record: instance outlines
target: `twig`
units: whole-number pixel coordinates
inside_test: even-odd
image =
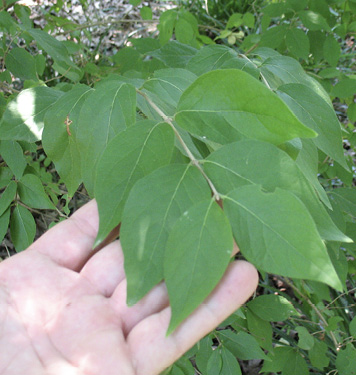
[[[185,143],[178,131],[174,125],[170,117],[169,117],[143,92],[137,89],[136,88],[137,93],[144,97],[145,99],[150,105],[162,118],[167,124],[171,126],[178,140],[182,146],[192,163],[192,164],[196,166],[202,174],[208,183],[213,193],[214,199],[219,202],[220,198],[220,195],[212,182],[206,174],[202,168],[198,160],[194,156],[188,147]]]

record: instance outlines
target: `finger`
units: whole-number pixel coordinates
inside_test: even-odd
[[[159,312],[168,306],[169,302],[166,286],[163,282],[157,285],[145,296],[133,306],[129,307],[126,303],[126,297],[127,285],[126,280],[123,280],[115,291],[111,299],[113,307],[122,320],[123,324],[122,328],[125,336],[141,321],[151,315]]]
[[[175,361],[199,340],[214,329],[219,324],[230,315],[246,301],[257,287],[258,279],[258,275],[256,269],[249,263],[243,261],[239,261],[230,265],[222,280],[205,302],[173,332],[170,336],[166,337],[166,331],[168,327],[171,313],[169,307],[156,314],[149,317],[142,321],[130,332],[128,339],[137,373],[149,375],[158,374]]]
[[[68,219],[56,225],[37,240],[29,249],[37,251],[48,256],[58,264],[73,270],[80,270],[85,263],[92,254],[92,249],[98,230],[99,222],[97,205],[95,200],[92,200],[77,211]]]
[[[87,279],[98,291],[98,292],[106,297],[110,297],[119,284],[125,277],[124,268],[123,264],[124,260],[122,249],[119,241],[115,241],[105,247],[89,259],[80,272],[81,276]]]

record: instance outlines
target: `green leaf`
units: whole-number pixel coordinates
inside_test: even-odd
[[[220,375],[241,375],[241,370],[238,362],[235,357],[229,350],[224,347],[222,347],[221,352],[222,363],[222,367],[220,373]]]
[[[129,305],[133,305],[140,299],[155,285],[163,280],[163,261],[169,233],[179,217],[194,204],[210,198],[211,193],[209,187],[202,175],[197,168],[191,165],[176,164],[163,167],[155,171],[138,181],[132,189],[126,203],[122,218],[122,225],[120,231],[120,238],[125,257],[125,271],[127,279],[127,299]]]
[[[296,330],[298,333],[299,338],[298,343],[298,347],[305,350],[310,350],[314,345],[314,340],[313,336],[309,333],[306,327],[302,326],[298,326],[297,325]]]
[[[174,69],[170,68],[168,69],[162,69],[155,72],[153,77],[145,82],[142,87],[142,91],[147,94],[160,109],[168,116],[173,116],[175,112],[180,98],[183,92],[197,77],[196,75],[188,70],[178,68]]]
[[[305,32],[298,28],[291,28],[293,29],[289,29],[286,35],[286,44],[289,51],[289,52],[297,57],[307,60],[308,58],[310,46],[309,44],[309,40]]]
[[[340,350],[338,351],[336,361],[336,369],[338,370],[338,374],[343,375],[355,375],[356,373],[355,362],[356,364],[356,349],[351,343],[346,345],[346,349]]]
[[[93,90],[87,86],[79,85],[63,95],[47,112],[43,122],[45,123],[42,140],[44,149],[49,158],[54,162],[58,173],[66,185],[69,195],[72,197],[82,180],[81,171],[81,155],[79,151],[77,139],[78,123],[79,114],[84,102]]]
[[[277,48],[281,45],[285,38],[288,29],[286,24],[282,24],[280,25],[274,26],[270,28],[262,34],[261,40],[259,44],[262,47]]]
[[[253,28],[255,24],[255,16],[251,13],[248,12],[243,15],[243,24],[249,28]]]
[[[140,14],[143,20],[151,20],[152,18],[152,10],[151,8],[147,6],[143,6],[140,10]]]
[[[286,361],[286,362],[281,375],[310,375],[309,371],[308,366],[304,358],[297,351],[293,350],[289,352],[287,356]]]
[[[331,95],[338,98],[343,99],[349,98],[353,97],[356,93],[356,79],[347,78],[343,78],[332,88]]]
[[[0,141],[0,153],[3,159],[11,170],[17,179],[21,178],[26,167],[27,163],[21,147],[18,142],[13,141],[9,140]]]
[[[328,352],[328,345],[321,341],[315,340],[315,342],[312,348],[310,349],[309,354],[309,358],[313,366],[321,370],[325,367],[329,365],[330,358],[325,354]]]
[[[324,43],[323,47],[323,51],[324,57],[329,64],[333,66],[337,66],[338,61],[341,55],[341,53],[340,46],[338,42],[332,35],[328,35]]]
[[[124,47],[117,52],[112,58],[112,59],[121,75],[129,71],[143,71],[143,62],[142,55],[138,51],[131,47]]]
[[[24,250],[32,243],[36,232],[36,224],[32,215],[29,210],[24,207],[20,205],[17,205],[12,213],[10,224],[10,229],[11,239],[14,245],[17,252]]]
[[[21,140],[29,142],[35,142],[41,139],[42,131],[44,125],[43,120],[46,112],[59,98],[64,93],[57,90],[43,86],[23,90],[16,98],[16,99],[10,102],[6,110],[0,123],[0,138],[3,140]]]
[[[233,68],[237,69],[244,70],[256,78],[259,79],[259,70],[247,59],[240,58],[237,52],[233,49],[223,45],[218,45],[214,44],[201,48],[187,64],[186,68],[196,74],[201,75],[209,71],[219,69],[229,69]]]
[[[8,208],[14,199],[16,194],[17,189],[17,185],[14,181],[10,181],[6,188],[1,195],[0,200],[0,215],[1,217]]]
[[[300,64],[293,58],[286,56],[272,56],[274,57],[267,58],[260,67],[262,73],[273,90],[278,89],[280,85],[291,83],[299,83],[307,86],[320,96],[333,108],[329,95],[321,85],[315,80],[306,74],[306,73]]]
[[[317,148],[314,143],[312,139],[302,139],[302,148],[300,151],[296,160],[296,163],[304,175],[313,186],[317,193],[320,199],[327,207],[331,209],[331,205],[327,195],[324,189],[320,183],[317,177],[318,173],[318,152]]]
[[[35,59],[32,55],[23,48],[13,48],[6,56],[6,68],[11,71],[14,76],[19,78],[23,80],[38,80],[36,68],[36,64]]]
[[[255,298],[247,304],[248,309],[249,309],[256,315],[263,320],[268,322],[272,322],[283,321],[287,319],[293,315],[299,315],[299,314],[288,300],[282,296],[273,294],[266,295],[262,295]]]
[[[278,144],[297,137],[315,137],[315,132],[300,123],[285,104],[271,91],[267,87],[245,72],[236,69],[214,70],[199,77],[182,95],[178,105],[178,111],[175,117],[177,124],[203,140],[209,140],[223,144],[232,142],[245,137],[250,138],[256,138]]]
[[[221,374],[222,364],[222,359],[220,351],[217,349],[215,349],[212,353],[208,361],[207,366],[207,375],[219,375]]]
[[[0,217],[0,243],[1,243],[7,232],[9,224],[10,218],[10,213],[11,209],[9,207]]]
[[[195,357],[195,362],[201,374],[206,374],[207,370],[207,364],[210,357],[212,353],[212,345],[211,338],[208,336],[198,342],[197,347],[198,347],[198,351]]]
[[[156,58],[164,63],[169,67],[174,68],[185,68],[190,59],[197,53],[197,49],[194,48],[185,44],[180,43],[176,41],[171,41],[159,49],[151,52],[148,54]]]
[[[246,309],[246,317],[249,331],[263,349],[265,349],[269,351],[273,351],[272,340],[272,327],[270,323],[256,315],[251,309]]]
[[[310,10],[305,10],[298,12],[298,14],[305,27],[312,31],[317,31],[322,30],[327,31],[331,31],[330,27],[324,17],[318,13],[314,12]]]
[[[353,188],[336,188],[338,189],[333,189],[330,193],[330,199],[336,201],[336,202],[341,210],[342,210],[351,216],[351,217],[356,218],[356,190]]]
[[[232,225],[235,239],[243,255],[258,268],[267,272],[273,273],[295,278],[307,279],[323,282],[339,290],[343,288],[329,257],[325,246],[318,233],[313,220],[303,203],[290,192],[277,188],[274,193],[264,193],[258,185],[247,185],[230,192],[224,201],[224,208]]]
[[[341,129],[340,124],[333,109],[318,95],[310,88],[301,84],[288,84],[279,87],[278,94],[293,111],[298,118],[302,123],[316,131],[319,135],[313,141],[319,149],[320,149],[340,164],[347,170],[349,169],[346,163],[343,151]]]
[[[354,317],[350,323],[349,326],[350,333],[355,339],[356,337],[356,317]]]
[[[308,32],[308,36],[310,43],[310,51],[314,58],[316,62],[318,62],[324,58],[323,49],[323,47],[326,37],[325,33],[320,31],[310,31]]]
[[[54,205],[49,199],[47,195],[44,190],[44,188],[41,181],[36,175],[32,174],[26,174],[18,181],[18,191],[21,201],[30,207],[34,208],[43,209],[54,209]]]
[[[48,34],[44,31],[39,29],[32,29],[34,28],[26,30],[38,44],[53,58],[54,62],[53,68],[61,74],[73,81],[79,81],[83,74],[81,69],[73,63],[69,56],[68,52],[64,44],[52,36]]]
[[[241,360],[262,359],[267,359],[267,357],[261,349],[259,345],[253,336],[243,331],[236,333],[229,330],[222,330],[216,332],[222,345],[228,349],[233,355]]]
[[[291,158],[283,151],[273,145],[255,140],[244,140],[223,146],[218,150],[212,153],[204,162],[204,169],[220,193],[225,194],[238,187],[251,184],[257,185],[261,185],[263,189],[272,192],[277,188],[288,190],[294,194],[305,204],[316,223],[320,235],[325,239],[335,241],[351,241],[336,226],[331,219],[315,193],[314,188],[304,176],[295,161]]]
[[[168,239],[164,262],[164,272],[172,313],[168,334],[174,331],[181,322],[186,318],[208,297],[223,275],[229,262],[233,246],[233,240],[230,226],[224,213],[215,201],[211,198],[200,202],[185,211],[173,227]]]
[[[160,22],[157,28],[159,31],[159,40],[161,44],[162,45],[163,45],[167,44],[172,37],[173,35],[173,31],[177,20],[178,14],[178,12],[174,9],[169,9],[161,14],[160,17]]]
[[[130,191],[135,182],[162,166],[169,164],[172,154],[174,142],[174,135],[173,131],[169,125],[164,123],[156,123],[149,121],[142,121],[118,134],[108,145],[99,161],[96,174],[95,197],[98,204],[100,221],[99,230],[96,243],[102,242],[112,229],[120,223],[124,206]]]
[[[82,157],[82,177],[85,185],[90,195],[93,195],[95,174],[98,161],[110,140],[114,138],[118,133],[135,124],[136,120],[136,93],[135,89],[132,85],[114,81],[109,81],[104,84],[99,86],[95,91],[90,94],[82,106],[78,119],[78,124],[76,133],[77,139],[78,150]]]
[[[189,45],[195,47],[196,43],[196,29],[186,18],[179,16],[179,17],[175,25],[175,35],[178,42]]]

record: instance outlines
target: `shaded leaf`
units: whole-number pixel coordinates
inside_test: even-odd
[[[173,116],[182,93],[197,77],[196,75],[188,70],[178,68],[174,69],[170,68],[171,69],[164,69],[156,71],[151,79],[147,80],[142,87],[142,91],[146,93],[165,114],[169,116]]]
[[[199,201],[209,199],[211,194],[210,189],[199,170],[191,165],[176,164],[163,167],[153,172],[136,183],[131,191],[126,204],[122,218],[122,225],[120,231],[120,238],[125,257],[125,271],[127,279],[127,294],[128,304],[132,305],[140,299],[155,285],[163,280],[163,261],[169,233],[178,218],[193,205]]]
[[[302,326],[298,326],[297,325],[296,330],[298,333],[299,338],[298,343],[298,347],[305,350],[310,350],[314,345],[314,340],[313,336],[309,333],[306,327]]]
[[[0,243],[1,243],[7,232],[9,224],[10,218],[10,213],[11,209],[9,208],[1,215],[0,216]]]
[[[46,153],[54,163],[58,173],[66,185],[69,195],[72,197],[82,180],[81,171],[81,155],[79,151],[77,139],[78,120],[80,111],[87,97],[93,90],[86,86],[80,85],[66,93],[55,103],[51,109],[47,111],[44,121],[45,124],[43,134],[43,146]]]
[[[315,342],[312,348],[310,349],[309,354],[309,358],[311,362],[312,365],[321,370],[325,367],[329,365],[330,358],[325,354],[328,352],[328,345],[321,341],[315,340]]]
[[[232,142],[244,138],[255,138],[278,144],[297,137],[315,137],[315,132],[301,124],[282,101],[264,85],[245,72],[235,69],[227,69],[225,70],[214,70],[199,77],[181,96],[175,118],[178,125],[204,140],[206,139],[223,144]]]
[[[346,349],[339,350],[337,354],[336,363],[336,370],[337,368],[339,374],[342,375],[355,375],[356,373],[356,369],[355,365],[356,361],[356,349],[351,343],[346,345]]]
[[[0,153],[3,159],[11,170],[17,179],[21,178],[27,165],[27,163],[21,147],[19,143],[15,141],[8,140],[0,141]]]
[[[195,205],[185,211],[173,227],[168,239],[164,262],[164,272],[172,313],[168,333],[170,333],[206,299],[223,275],[229,262],[233,246],[231,229],[225,214],[214,200],[210,198]]]
[[[247,185],[230,192],[224,202],[224,208],[231,222],[235,239],[241,251],[247,259],[253,263],[256,267],[268,272],[301,279],[307,279],[324,282],[338,290],[342,290],[342,285],[328,255],[326,248],[319,235],[313,220],[303,203],[290,192],[277,188],[274,193],[264,193],[258,185]]]
[[[293,58],[286,56],[273,56],[266,59],[260,67],[262,73],[268,82],[272,89],[279,89],[280,86],[284,84],[295,83],[299,83],[307,86],[320,96],[333,108],[329,95],[321,85],[306,73],[301,65]]]
[[[100,243],[121,220],[124,205],[131,189],[135,182],[162,166],[169,164],[172,155],[174,140],[174,136],[173,131],[169,125],[164,123],[155,123],[147,120],[147,121],[140,122],[120,133],[109,143],[98,163],[96,176],[95,195],[98,205],[100,221],[99,230],[96,243]]]
[[[180,43],[176,41],[171,41],[159,49],[149,52],[149,56],[150,55],[156,58],[164,63],[169,67],[174,68],[184,68],[192,57],[197,53],[197,49],[194,48],[185,44]]]
[[[320,14],[310,10],[303,10],[297,13],[303,23],[305,27],[312,31],[317,31],[322,30],[327,31],[331,31],[330,27],[327,22],[325,18]]]
[[[13,211],[11,216],[10,225],[10,229],[11,239],[14,245],[17,252],[24,250],[32,243],[35,235],[36,229],[36,224],[32,215],[29,210],[24,207],[18,204]]]
[[[316,146],[348,170],[344,154],[342,143],[341,127],[334,111],[320,96],[315,94],[312,89],[302,84],[288,84],[279,87],[278,94],[292,110],[302,123],[316,131],[319,135],[313,141]]]
[[[8,208],[14,199],[16,194],[17,189],[17,185],[15,181],[11,181],[7,186],[5,190],[2,193],[0,199],[0,215],[1,217]]]
[[[13,48],[6,56],[6,68],[11,71],[14,76],[19,78],[23,80],[38,80],[36,66],[35,58],[28,52],[23,48]]]
[[[329,64],[333,66],[336,66],[341,55],[341,51],[340,46],[338,42],[333,36],[334,35],[328,35],[325,40],[323,47],[323,51],[324,57]]]
[[[273,351],[272,340],[272,327],[269,321],[262,319],[258,316],[250,309],[246,309],[246,316],[248,328],[249,331],[263,349],[265,349],[269,351]]]
[[[42,131],[44,125],[43,120],[46,112],[59,98],[64,93],[57,90],[43,86],[22,90],[15,100],[11,101],[6,109],[0,124],[0,138],[3,140],[21,140],[29,142],[35,142],[41,139]]]
[[[305,32],[298,28],[292,28],[287,31],[286,36],[286,44],[288,49],[290,53],[305,60],[309,59],[308,58],[310,45],[309,44],[309,40]]]
[[[291,303],[284,297],[279,295],[270,294],[266,295],[262,295],[255,298],[247,304],[248,309],[249,309],[260,318],[265,321],[272,322],[283,321],[287,319],[292,315],[299,315]]]
[[[253,336],[243,331],[236,333],[229,330],[222,330],[216,332],[223,346],[227,348],[233,355],[241,360],[260,359],[268,359]]]
[[[222,194],[226,194],[230,191],[240,186],[252,184],[257,185],[261,185],[263,189],[272,192],[278,187],[290,191],[298,197],[305,205],[314,219],[320,234],[323,238],[329,240],[350,242],[349,238],[340,231],[333,222],[318,198],[313,188],[303,174],[294,160],[283,151],[273,145],[255,140],[244,140],[226,145],[211,154],[204,162],[204,169],[218,190]]]
[[[110,140],[120,132],[136,123],[136,93],[135,89],[132,85],[115,81],[109,81],[104,84],[100,85],[95,91],[91,93],[82,106],[78,119],[77,133],[78,150],[82,157],[82,177],[85,185],[90,195],[93,195],[94,187],[94,180],[97,163],[102,153],[105,149]]]
[[[212,352],[207,364],[207,375],[219,375],[221,374],[222,364],[222,359],[220,351],[217,349],[216,349]]]
[[[220,375],[241,375],[241,370],[238,362],[235,357],[227,348],[223,347],[222,347],[221,351],[222,365]]]
[[[237,52],[233,49],[223,45],[217,45],[215,44],[210,46],[206,46],[200,49],[195,55],[188,63],[186,67],[189,70],[198,75],[202,75],[202,74],[212,70],[234,68],[244,70],[250,74],[257,78],[259,77],[259,71],[249,60],[245,59],[239,57]]]
[[[61,74],[73,81],[78,81],[82,77],[83,73],[81,69],[76,65],[73,62],[70,58],[67,50],[63,43],[58,40],[44,31],[39,29],[35,29],[31,28],[26,31],[33,37],[43,50],[44,50],[53,58],[54,62],[53,68]]]
[[[49,199],[45,191],[41,181],[36,175],[32,174],[25,174],[18,183],[18,191],[21,201],[28,206],[33,208],[44,209],[54,209],[54,205]]]

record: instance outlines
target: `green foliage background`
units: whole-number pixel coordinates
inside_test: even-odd
[[[110,56],[88,47],[91,25],[80,25],[56,15],[66,4],[61,0],[42,16],[46,21],[44,29],[34,26],[29,7],[5,0],[0,15],[1,48],[0,139],[0,240],[9,235],[16,251],[22,251],[35,239],[36,217],[44,212],[56,212],[54,223],[66,217],[79,194],[97,198],[101,217],[97,245],[121,222],[120,238],[123,246],[128,284],[128,304],[135,303],[163,278],[166,282],[172,307],[171,332],[206,298],[221,277],[229,262],[234,237],[244,256],[260,270],[261,278],[257,295],[182,357],[164,374],[241,374],[249,360],[260,360],[261,374],[356,374],[355,261],[356,217],[355,168],[356,77],[355,66],[356,0],[218,1],[192,1],[178,2],[155,18],[149,3],[130,1],[141,13],[140,25],[157,25],[151,38],[131,38],[125,48]],[[84,10],[88,3],[80,1]]]

